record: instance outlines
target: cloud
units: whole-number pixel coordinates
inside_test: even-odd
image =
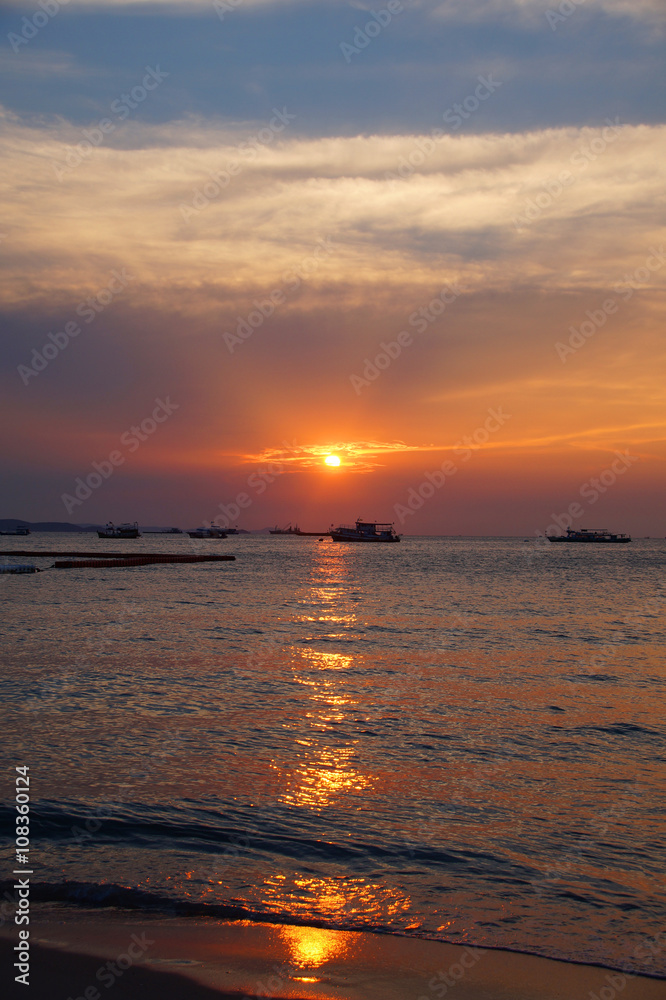
[[[123,14],[164,9],[178,16],[191,16],[197,13],[212,12],[223,20],[245,12],[308,6],[320,8],[324,5],[344,9],[355,8],[362,12],[378,9],[383,4],[345,0],[60,0],[61,6],[82,11],[116,11]],[[546,10],[558,11],[562,0],[452,0],[403,0],[404,8],[413,12],[420,11],[437,19],[463,23],[479,23],[508,20],[528,26],[546,26]],[[663,24],[666,18],[662,0],[572,0],[575,9],[565,0],[566,18],[582,9],[587,13],[600,12],[613,17],[623,17],[654,24]],[[36,0],[13,0],[12,6],[20,10],[39,10]]]
[[[438,18],[460,22],[478,22],[491,21],[501,18],[510,18],[514,20],[521,20],[530,25],[545,25],[545,11],[559,11],[561,4],[560,0],[475,0],[474,4],[466,0],[436,0],[432,13]],[[663,22],[665,17],[664,7],[661,0],[571,0],[562,6],[566,17],[571,16],[584,7],[587,12],[600,11],[612,16],[626,17],[653,22]]]
[[[84,68],[76,62],[70,53],[62,51],[28,50],[22,51],[20,60],[8,49],[0,51],[0,75],[13,76],[21,78],[35,77],[64,78],[68,77],[76,79],[89,75],[90,70]]]
[[[304,444],[286,441],[280,446],[267,448],[256,454],[250,454],[243,457],[245,463],[256,465],[277,464],[283,472],[293,472],[321,468],[327,455],[335,454],[341,458],[341,470],[355,472],[370,472],[381,467],[382,463],[378,461],[378,457],[428,450],[438,450],[433,446],[408,445],[399,441],[388,442],[372,441],[329,441],[322,444]]]
[[[280,6],[289,7],[306,3],[321,5],[321,0],[58,0],[61,6],[71,9],[90,10],[101,9],[109,11],[114,10],[124,13],[145,10],[153,11],[157,8],[169,8],[174,14],[191,15],[204,10],[216,12],[216,5],[224,15],[231,15],[244,9]],[[37,9],[38,5],[34,0],[13,0],[13,6],[19,9]],[[346,0],[327,0],[331,2],[346,5]]]
[[[334,285],[353,303],[372,282],[380,299],[389,302],[394,285],[412,286],[415,298],[448,282],[458,282],[469,292],[534,287],[542,290],[606,288],[632,265],[638,267],[662,233],[661,178],[654,166],[666,158],[666,126],[625,126],[617,120],[596,128],[554,129],[519,134],[418,136],[406,135],[310,139],[289,135],[289,126],[272,135],[266,121],[230,126],[193,120],[157,125],[112,122],[113,130],[104,136],[94,122],[86,132],[62,120],[45,125],[5,113],[0,189],[6,262],[0,288],[0,299],[7,304],[40,297],[76,303],[105,284],[113,267],[129,267],[145,301],[197,291],[199,310],[225,303],[232,311],[250,308],[252,297],[285,286],[285,276],[313,253],[319,241],[327,238],[335,248],[311,277],[310,286]],[[289,307],[298,310],[298,296],[291,297]],[[241,144],[254,136],[254,147]],[[663,271],[653,281],[663,284]]]

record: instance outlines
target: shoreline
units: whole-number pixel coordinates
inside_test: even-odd
[[[30,916],[30,993],[14,980],[13,962],[19,930],[10,923],[0,930],[3,982],[9,986],[9,997],[29,996],[30,1000],[100,1000],[113,987],[112,997],[124,1000],[228,1000],[249,997],[302,1000],[435,1000],[446,996],[461,1000],[606,1000],[621,995],[622,1000],[666,1000],[666,980],[602,967],[539,957],[528,954],[366,932],[329,930],[307,926],[140,915],[125,911],[71,910],[37,905]]]

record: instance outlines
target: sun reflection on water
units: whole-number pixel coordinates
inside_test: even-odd
[[[292,671],[295,682],[309,689],[309,709],[301,716],[293,743],[296,749],[292,766],[287,774],[280,768],[285,786],[279,799],[289,805],[322,811],[342,795],[352,793],[356,795],[371,787],[374,782],[373,776],[358,767],[358,738],[333,739],[330,734],[342,734],[342,728],[356,705],[353,699],[341,685],[345,672],[353,666],[353,657],[339,653],[308,649],[293,650]],[[294,724],[290,722],[284,724],[287,730],[294,728]]]
[[[285,926],[280,929],[280,935],[289,949],[291,960],[295,966],[304,967],[301,971],[306,972],[318,969],[326,962],[334,958],[342,960],[347,950],[344,940],[337,935],[325,930],[302,926]],[[317,981],[317,977],[293,976],[301,981]]]
[[[279,875],[270,876],[264,882],[262,888],[266,898],[275,900],[281,907],[286,904],[290,912],[311,920],[325,920],[346,929],[365,928],[372,925],[385,926],[400,917],[402,923],[410,912],[411,897],[403,891],[376,881],[369,881],[361,877],[345,877],[339,878],[313,877],[300,872],[289,878]],[[336,937],[309,927],[284,927],[285,934],[294,934],[293,941],[298,943],[301,950],[299,960],[314,968],[330,958],[328,949],[339,948]]]

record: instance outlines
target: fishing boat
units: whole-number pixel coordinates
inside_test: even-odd
[[[222,539],[227,538],[227,531],[216,525],[212,524],[207,527],[203,527],[187,532],[190,538],[203,539]]]
[[[99,538],[108,539],[131,539],[141,537],[137,522],[131,523],[123,523],[115,526],[113,522],[108,522],[104,529],[97,532]]]
[[[332,525],[329,534],[334,541],[343,542],[400,542],[400,536],[396,533],[392,523],[366,522],[358,518],[354,525],[341,525],[335,529]]]
[[[628,543],[632,541],[631,536],[623,533],[613,533],[606,529],[593,529],[583,528],[579,529],[567,528],[565,535],[546,535],[550,542],[591,543]]]
[[[7,536],[25,536],[30,534],[30,530],[28,526],[17,526],[14,530],[0,531],[0,535]]]

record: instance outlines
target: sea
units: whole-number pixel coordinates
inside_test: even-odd
[[[0,556],[0,564],[32,563],[45,571],[31,575],[0,575],[4,661],[0,677],[3,795],[0,817],[2,836],[14,840],[14,768],[29,767],[31,805],[30,852],[32,900],[67,911],[111,907],[146,913],[351,929],[503,949],[666,977],[664,865],[666,539],[636,539],[629,545],[554,545],[535,538],[406,537],[397,545],[338,544],[327,538],[241,534],[221,540],[192,541],[185,535],[146,535],[134,541],[102,541],[89,534],[39,534],[1,540],[3,550],[232,553],[236,561],[123,567],[54,569],[54,557]],[[13,875],[8,869],[0,891],[3,920],[7,918]]]

